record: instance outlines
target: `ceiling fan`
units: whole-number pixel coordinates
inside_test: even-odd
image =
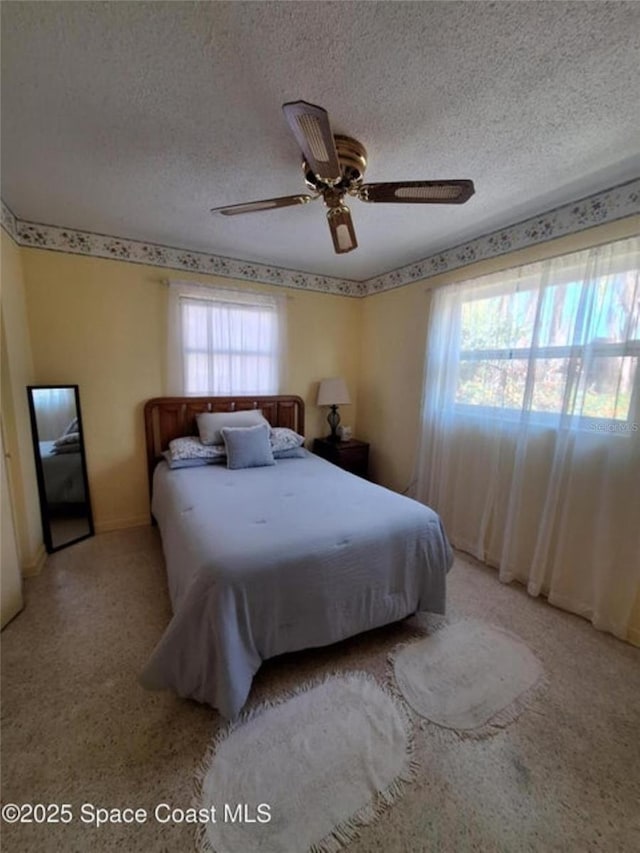
[[[365,202],[382,203],[463,204],[474,194],[474,183],[468,179],[377,183],[362,183],[367,164],[367,151],[357,139],[332,133],[327,110],[301,100],[283,104],[284,115],[302,151],[305,181],[312,193],[287,196],[216,208],[210,212],[230,216],[308,203],[321,197],[327,208],[327,217],[334,247],[336,253],[345,253],[357,248],[357,242],[349,207],[344,202],[345,196],[349,195]]]

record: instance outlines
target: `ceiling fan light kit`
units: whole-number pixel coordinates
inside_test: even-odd
[[[302,101],[283,104],[284,115],[303,154],[302,166],[306,185],[314,194],[302,194],[215,208],[210,212],[230,216],[308,203],[321,197],[327,209],[327,218],[335,252],[340,254],[352,251],[358,245],[349,207],[343,202],[346,194],[363,202],[384,203],[447,204],[463,204],[475,193],[473,181],[465,179],[364,184],[363,179],[367,166],[367,153],[363,144],[350,137],[332,133],[328,113],[322,107]]]

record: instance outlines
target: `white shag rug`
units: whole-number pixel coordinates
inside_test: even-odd
[[[303,688],[281,704],[261,706],[219,734],[201,765],[195,807],[208,810],[215,806],[216,820],[201,824],[198,836],[199,849],[219,853],[304,853],[332,853],[357,836],[359,827],[373,821],[402,791],[403,783],[412,779],[416,768],[411,759],[412,737],[410,720],[402,704],[366,673],[353,673],[343,676],[331,676],[318,685]],[[231,820],[240,803],[254,822]]]
[[[392,657],[396,682],[407,702],[416,713],[440,726],[462,732],[470,732],[486,726],[504,726],[517,717],[532,689],[543,684],[543,671],[541,663],[521,639],[499,628],[474,620],[464,620],[447,625],[432,635],[403,647]]]

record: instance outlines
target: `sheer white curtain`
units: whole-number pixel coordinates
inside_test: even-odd
[[[591,619],[595,626],[625,638],[640,580],[640,239],[630,239],[443,288],[431,294],[423,412],[423,427],[418,469],[418,497],[441,513],[453,545],[498,568],[501,581],[522,580],[532,595],[545,594],[551,603]]]
[[[285,312],[286,297],[208,287],[182,282],[171,282],[169,302],[169,345],[168,376],[170,393],[182,395],[277,394],[283,383],[283,360],[285,345]]]

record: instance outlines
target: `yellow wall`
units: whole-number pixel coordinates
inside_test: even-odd
[[[6,452],[8,456],[7,465],[19,557],[24,575],[35,573],[41,566],[45,555],[43,544],[27,397],[26,386],[34,381],[34,372],[28,325],[21,251],[7,234],[2,230],[1,241],[1,353],[1,393],[2,427]]]
[[[164,282],[170,277],[281,294],[283,289],[197,274],[180,273],[124,262],[90,258],[35,249],[22,250],[36,383],[79,384],[86,445],[89,478],[96,528],[101,531],[149,522],[142,406],[148,398],[166,394],[166,350],[168,289]],[[282,392],[302,395],[307,407],[306,436],[313,437],[326,432],[325,413],[314,406],[318,380],[326,376],[343,375],[356,398],[361,301],[351,298],[289,290],[287,304],[288,380]],[[342,411],[345,423],[355,423],[356,404]]]

